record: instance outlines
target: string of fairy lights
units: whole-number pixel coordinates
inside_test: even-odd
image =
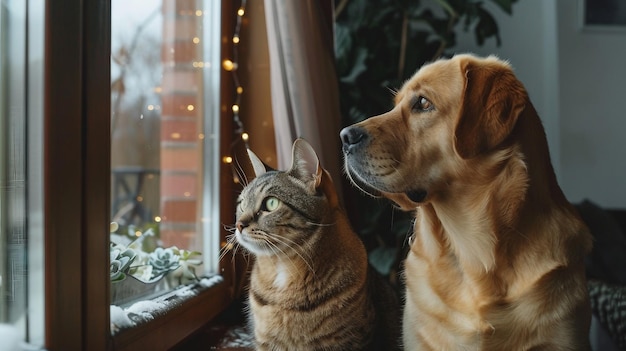
[[[237,143],[240,140],[245,143],[247,149],[249,136],[244,127],[243,123],[240,118],[240,106],[242,97],[244,90],[239,78],[238,70],[239,66],[239,53],[240,35],[244,17],[246,10],[246,6],[247,0],[242,0],[240,5],[236,12],[236,21],[232,39],[232,58],[222,60],[222,69],[231,73],[235,90],[235,97],[233,105],[231,107],[233,121],[236,128],[234,132],[237,136],[233,144]],[[230,164],[233,162],[232,156],[228,155],[223,157],[223,162]],[[238,183],[238,178],[234,176],[234,181]]]
[[[249,136],[244,127],[243,123],[240,118],[240,105],[244,90],[239,78],[238,72],[239,64],[239,54],[240,34],[246,9],[247,0],[241,0],[241,4],[236,13],[236,21],[232,39],[232,58],[222,60],[222,68],[231,73],[235,90],[235,97],[233,105],[231,107],[233,121],[236,128],[233,132],[237,135],[231,144],[230,153],[234,153],[235,146],[242,141],[247,149]],[[233,183],[240,183],[237,170],[233,163],[233,156],[227,155],[223,157],[224,164],[230,164],[233,175]],[[233,248],[233,240],[227,240],[220,243],[223,251],[220,256],[220,260],[226,252],[230,252]],[[239,291],[244,280],[232,279],[232,287],[233,291]],[[233,272],[237,273],[236,260],[230,260],[233,267]]]

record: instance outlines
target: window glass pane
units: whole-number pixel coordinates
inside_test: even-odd
[[[43,17],[44,1],[0,0],[0,334],[1,346],[12,350],[27,347],[26,343],[41,346],[44,339],[43,270],[42,159],[43,49]]]
[[[202,277],[217,272],[217,258],[219,250],[219,189],[218,185],[219,133],[219,1],[129,0],[112,0],[111,118],[111,291],[112,305],[123,307],[164,293],[182,284],[203,282]],[[112,318],[121,310],[112,308]]]

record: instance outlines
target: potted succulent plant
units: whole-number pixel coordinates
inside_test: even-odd
[[[152,296],[182,284],[187,284],[198,280],[195,271],[202,263],[200,252],[179,249],[174,246],[165,248],[158,246],[153,229],[148,229],[127,245],[118,244],[112,241],[110,245],[110,264],[111,300],[112,304],[123,304],[130,301]],[[111,233],[116,232],[118,228],[117,223],[111,223]],[[134,228],[130,231],[135,232]]]

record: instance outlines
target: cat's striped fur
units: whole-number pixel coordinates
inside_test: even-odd
[[[299,138],[293,145],[293,164],[289,171],[267,171],[262,163],[254,154],[249,153],[257,176],[243,190],[238,200],[237,210],[236,237],[238,242],[256,257],[252,271],[249,293],[250,324],[258,350],[395,350],[399,339],[400,316],[394,294],[368,266],[366,251],[361,241],[353,231],[340,205],[330,175],[320,167],[317,156],[309,144]]]

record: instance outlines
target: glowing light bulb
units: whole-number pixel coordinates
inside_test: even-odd
[[[234,35],[232,41],[234,44],[238,44],[240,41],[240,39],[238,35]]]
[[[234,113],[238,113],[239,111],[239,106],[235,104],[235,105],[232,106],[232,110]]]
[[[237,12],[237,15],[241,17],[243,17],[245,13],[245,10],[243,8],[239,8]]]
[[[231,156],[224,156],[222,160],[223,160],[224,163],[228,164],[232,163],[233,160]]]
[[[247,142],[249,138],[249,134],[244,132],[244,133],[241,134],[241,139],[245,142]]]
[[[243,92],[243,87],[239,86],[236,88],[236,92],[239,94],[242,94]]]
[[[227,59],[222,62],[222,64],[223,68],[227,71],[231,71],[237,69],[237,64],[232,61],[228,59]]]

